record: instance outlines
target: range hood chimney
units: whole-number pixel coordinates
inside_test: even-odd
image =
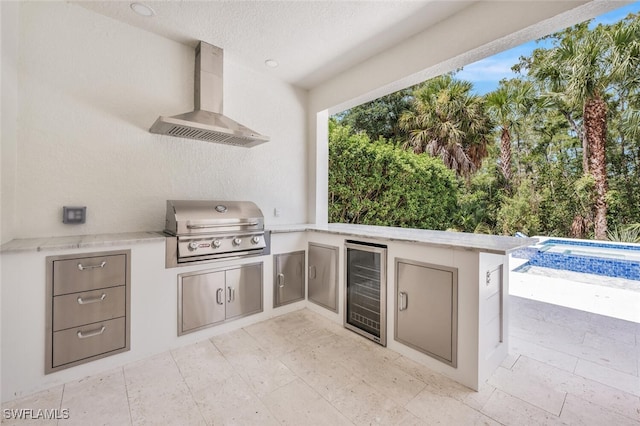
[[[223,115],[223,50],[207,43],[200,41],[196,49],[195,76],[194,111],[170,117],[160,116],[150,128],[149,132],[159,134],[246,147],[251,147],[269,141],[269,137],[261,135]]]

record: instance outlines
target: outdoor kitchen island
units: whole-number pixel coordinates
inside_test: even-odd
[[[310,302],[307,307],[341,324],[345,318],[345,286],[346,268],[345,241],[356,241],[387,246],[386,265],[386,321],[387,347],[429,367],[475,390],[490,376],[508,354],[508,260],[510,251],[536,243],[536,239],[452,232],[346,224],[275,226],[270,227],[273,241],[290,233],[305,232],[309,244],[320,244],[339,249],[337,270],[339,311],[335,313]],[[455,271],[456,280],[454,292],[446,302],[451,302],[453,312],[449,315],[448,306],[436,297],[443,295],[443,288],[436,289],[435,300],[424,302],[430,298],[429,280],[451,270]],[[444,324],[423,322],[412,326],[413,330],[403,333],[402,324],[396,324],[400,314],[411,310],[416,311],[438,310],[441,314],[431,318],[450,319],[450,323]],[[398,282],[398,270],[407,265],[414,271],[427,271],[427,275],[418,279],[415,299]],[[408,340],[406,335],[434,337],[442,342],[451,342],[452,348],[445,348],[454,359],[447,359],[438,353],[438,341],[430,347]],[[419,314],[409,317],[429,320]],[[448,330],[430,330],[447,326]],[[436,275],[428,274],[435,269]],[[409,300],[402,300],[405,295]]]
[[[338,323],[344,323],[345,240],[353,240],[387,246],[386,281],[386,311],[387,347],[432,368],[473,389],[477,389],[507,355],[507,338],[508,310],[505,297],[508,293],[508,253],[516,248],[532,244],[536,240],[448,232],[337,224],[323,226],[313,225],[265,226],[271,233],[271,253],[239,260],[225,259],[209,263],[171,268],[165,268],[165,239],[161,232],[112,234],[89,236],[19,239],[8,242],[1,247],[2,277],[2,313],[1,356],[2,400],[6,401],[98,373],[178,347],[190,344],[276,316],[306,307]],[[78,255],[118,250],[131,250],[131,339],[130,350],[50,374],[45,374],[45,304],[46,260],[47,256]],[[457,355],[453,365],[426,354],[424,350],[400,343],[394,337],[396,306],[396,259],[427,267],[437,265],[457,271],[456,318],[449,326],[455,325],[453,341]],[[182,336],[177,334],[177,274],[263,262],[263,312]],[[274,255],[307,250],[309,243],[338,247],[337,276],[338,313],[333,312],[306,299],[274,308]],[[421,302],[409,296],[408,310]],[[429,331],[432,326],[417,324],[417,330]]]

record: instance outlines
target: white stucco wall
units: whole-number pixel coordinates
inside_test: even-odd
[[[0,2],[1,27],[2,31],[1,37],[0,106],[0,192],[1,199],[0,208],[0,241],[4,242],[12,238],[12,228],[8,225],[15,219],[15,194],[17,121],[17,66],[18,44],[17,38],[18,22],[18,4],[13,2]]]
[[[15,217],[4,213],[2,217],[3,242],[16,238],[120,232],[164,229],[165,200],[194,198],[253,200],[263,211],[267,224],[306,222],[306,92],[239,65],[226,58],[224,68],[224,113],[235,120],[271,137],[271,142],[250,149],[150,134],[147,130],[159,115],[173,115],[193,110],[194,49],[100,15],[73,4],[57,2],[20,2],[18,35],[3,28],[3,37],[17,39],[19,44],[17,68],[18,81],[17,102],[12,105],[18,118],[15,162],[3,155],[3,167],[15,167],[15,180],[3,186],[2,211],[16,211]],[[88,206],[87,223],[83,225],[65,225],[61,223],[63,205]],[[3,138],[1,146],[11,152],[11,141]],[[274,207],[281,211],[280,217],[274,217]]]

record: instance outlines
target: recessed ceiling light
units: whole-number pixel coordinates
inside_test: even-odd
[[[146,17],[151,17],[155,15],[155,11],[150,7],[144,4],[135,2],[130,4],[130,8],[136,13],[141,16]]]
[[[267,67],[274,68],[278,67],[278,65],[279,65],[277,61],[272,59],[267,59],[265,62],[265,64]]]

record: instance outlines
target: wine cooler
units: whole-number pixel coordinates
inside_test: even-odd
[[[344,326],[349,329],[386,347],[386,258],[387,246],[347,240],[345,245],[346,263],[345,307]]]

